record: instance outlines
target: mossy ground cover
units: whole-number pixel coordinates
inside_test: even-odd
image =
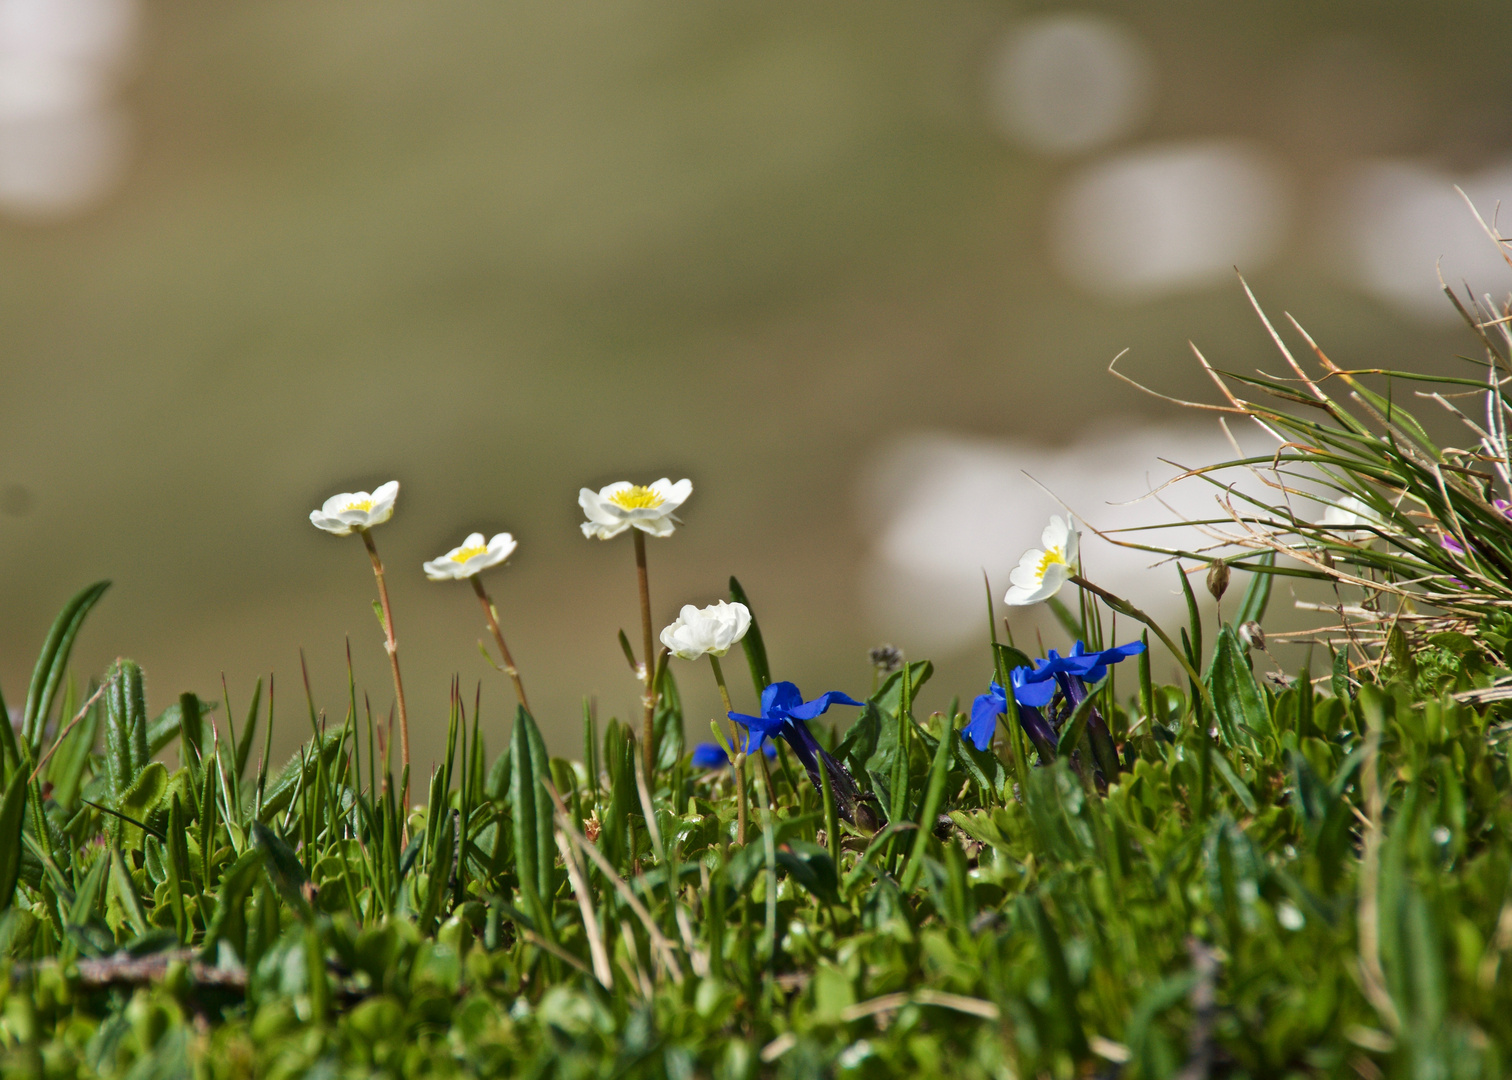
[[[354,684],[344,701],[319,702],[261,685],[248,701],[186,695],[157,718],[147,714],[139,668],[124,660],[82,683],[67,676],[72,641],[106,587],[85,589],[61,613],[38,660],[18,731],[0,727],[0,1069],[15,1076],[350,1075],[1187,1077],[1349,1076],[1504,1077],[1512,1067],[1512,775],[1508,774],[1512,532],[1495,497],[1510,464],[1498,435],[1505,356],[1479,318],[1489,357],[1476,385],[1498,417],[1472,452],[1439,449],[1399,407],[1347,374],[1364,421],[1289,384],[1263,387],[1318,409],[1274,457],[1238,465],[1280,477],[1311,468],[1370,513],[1319,526],[1254,499],[1219,524],[1247,526],[1231,562],[1208,577],[1231,617],[1157,629],[1192,676],[1179,686],[1156,684],[1148,650],[1031,715],[1009,700],[986,750],[965,736],[973,706],[922,716],[912,706],[931,664],[885,656],[861,709],[813,732],[834,763],[811,774],[793,745],[737,758],[741,771],[692,765],[707,718],[683,715],[677,683],[695,668],[656,663],[650,729],[584,713],[581,758],[551,758],[528,711],[486,722],[459,685],[449,701],[447,755],[427,776],[396,769],[395,732]],[[1339,627],[1319,633],[1306,670],[1271,673],[1262,629],[1276,574],[1312,576],[1339,588]],[[1112,617],[1143,619],[1132,603],[1070,580],[1059,648],[1111,645]],[[992,614],[983,629],[983,690],[1042,659],[1015,649]],[[266,760],[274,724],[308,726],[310,738],[281,771]],[[756,622],[741,641],[754,697],[773,682]],[[1188,571],[1217,555],[1184,552]]]

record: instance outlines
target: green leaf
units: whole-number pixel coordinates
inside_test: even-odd
[[[1086,695],[1063,726],[1059,736],[1056,749],[1057,757],[1067,757],[1078,748],[1093,710],[1094,692]]]
[[[931,766],[928,784],[918,820],[919,830],[916,835],[902,882],[905,891],[912,889],[916,884],[922,868],[924,857],[945,793],[945,786],[952,754],[951,747],[958,739],[957,732],[948,728],[938,742]]]
[[[1188,658],[1194,670],[1201,671],[1203,648],[1202,626],[1200,612],[1188,576],[1178,562],[1177,567],[1179,578],[1188,610],[1190,651]]]
[[[1274,578],[1272,574],[1253,570],[1234,619],[1234,625],[1241,626],[1250,621],[1259,622],[1263,620],[1268,603]],[[1275,565],[1275,551],[1266,551],[1250,565],[1270,567]]]
[[[669,666],[661,666],[658,682],[658,697],[653,728],[655,734],[658,772],[671,770],[685,753],[686,739],[684,728],[684,712],[678,685]]]
[[[313,912],[305,895],[307,877],[296,853],[270,828],[258,820],[252,823],[252,836],[256,846],[266,852],[266,867],[277,892],[302,920],[307,922],[313,919]]]
[[[110,859],[107,855],[96,859],[79,887],[69,912],[69,924],[75,927],[82,927],[88,924],[95,915],[102,899],[110,865]]]
[[[754,611],[743,588],[737,579],[732,575],[729,580],[730,593],[732,601],[744,605],[751,613],[751,621],[749,630],[741,642],[749,665],[757,697],[772,682],[770,668],[764,642]]]
[[[517,873],[528,904],[537,903],[540,908],[529,912],[549,937],[551,930],[548,907],[555,892],[554,883],[555,842],[553,805],[542,782],[550,778],[549,758],[538,728],[524,706],[518,706],[512,735],[510,795]]]
[[[258,819],[266,822],[287,809],[302,786],[315,780],[320,762],[315,754],[306,752],[294,754],[275,780],[266,788]],[[319,757],[323,759],[325,767],[330,768],[341,748],[342,732],[328,732],[324,737]]]
[[[221,880],[213,919],[207,930],[201,956],[206,963],[216,960],[216,946],[223,939],[245,937],[245,903],[267,858],[267,849],[255,845],[247,849],[226,871]],[[245,960],[245,941],[237,942],[233,940],[238,956]]]
[[[1221,749],[1215,747],[1210,749],[1210,761],[1238,798],[1248,813],[1255,814],[1258,808],[1256,801],[1250,788],[1237,774]]]
[[[86,617],[111,584],[108,580],[98,582],[80,591],[61,610],[49,632],[35,666],[23,714],[22,740],[35,760],[40,752],[43,730],[55,696],[64,676],[73,645]]]
[[[1040,949],[1046,961],[1048,978],[1058,1020],[1063,1027],[1073,1058],[1079,1060],[1087,1055],[1087,1047],[1075,989],[1058,935],[1038,895],[1029,894],[1020,898],[1020,902],[1026,909],[1039,941]]]
[[[184,895],[191,887],[182,807],[179,797],[176,792],[171,798],[169,814],[169,831],[166,845],[168,860],[168,895],[180,943],[187,944],[190,936],[190,926]]]
[[[998,643],[994,643],[993,650],[999,676],[1000,685],[1008,685],[1001,680],[1007,677],[1008,673],[1019,667],[1034,667],[1032,659],[1020,650],[1012,646]]]
[[[24,774],[18,770],[0,802],[0,913],[10,908],[20,873],[20,862],[23,845],[22,838],[29,787]],[[0,722],[9,723],[0,717]]]
[[[167,793],[170,779],[166,768],[161,762],[152,762],[136,776],[134,783],[115,800],[115,809],[122,816],[140,822],[147,822],[150,814],[157,809]],[[134,835],[135,826],[130,826],[123,822],[118,836],[122,845],[128,849],[140,839]]]
[[[182,733],[182,708],[180,702],[176,701],[161,712],[147,727],[148,754],[154,757]],[[199,705],[202,721],[204,715],[213,712],[220,707],[218,702],[208,702],[201,699]]]
[[[1256,747],[1256,740],[1271,733],[1271,721],[1265,699],[1247,661],[1243,647],[1231,627],[1225,624],[1220,630],[1207,680],[1217,714],[1218,725],[1228,745]]]
[[[109,893],[115,896],[126,916],[127,921],[139,936],[149,933],[151,928],[144,910],[134,881],[127,868],[119,847],[112,845],[110,856],[111,867],[109,886]]]
[[[235,776],[237,784],[244,777],[258,724],[262,691],[262,680],[259,676],[255,684],[245,723],[235,749]]]
[[[97,702],[74,729],[63,740],[54,752],[47,768],[46,778],[53,786],[52,797],[62,808],[73,809],[77,803],[85,771],[89,766],[91,752],[98,734],[103,706]]]
[[[434,933],[437,921],[449,884],[455,848],[455,836],[453,818],[451,812],[444,812],[435,839],[435,846],[427,871],[426,893],[418,917],[418,925],[422,932],[428,934]]]
[[[135,782],[140,771],[147,766],[150,756],[147,734],[147,719],[141,668],[131,660],[119,660],[106,675],[111,684],[107,692],[106,759],[111,794],[117,801]]]
[[[811,894],[823,902],[833,904],[839,903],[839,880],[835,865],[828,851],[810,842],[802,840],[792,840],[776,851],[776,859],[779,866],[786,870],[789,876]]]

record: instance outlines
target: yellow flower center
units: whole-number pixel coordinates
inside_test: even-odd
[[[1059,549],[1051,549],[1043,553],[1036,570],[1037,577],[1043,579],[1050,566],[1055,564],[1066,565],[1066,561],[1063,552]]]
[[[458,548],[449,558],[456,563],[464,563],[474,557],[486,553],[487,547],[482,545]]]
[[[348,503],[344,510],[348,512],[353,511],[371,512],[374,504],[370,498],[365,500],[354,500]]]
[[[617,492],[609,496],[609,501],[624,509],[630,510],[642,508],[654,508],[661,505],[665,501],[659,494],[647,487],[637,485]]]

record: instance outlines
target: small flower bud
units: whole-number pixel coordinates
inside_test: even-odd
[[[869,657],[873,665],[884,675],[889,674],[899,668],[902,662],[902,654],[899,649],[888,643],[883,643],[869,651]]]
[[[1230,571],[1227,563],[1221,559],[1211,563],[1206,578],[1206,587],[1215,600],[1220,600],[1226,591],[1230,580]]]
[[[1242,642],[1249,648],[1256,648],[1264,650],[1266,645],[1265,634],[1261,625],[1256,621],[1251,620],[1241,625],[1238,630],[1238,634]]]

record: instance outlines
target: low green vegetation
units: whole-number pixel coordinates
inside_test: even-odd
[[[1319,414],[1295,419],[1231,397],[1231,409],[1287,432],[1282,451],[1233,466],[1293,489],[1274,503],[1234,495],[1226,553],[1181,552],[1190,616],[1169,638],[1190,678],[1175,687],[1154,682],[1150,653],[1106,635],[1143,612],[1072,574],[1055,606],[1066,632],[1050,665],[1002,640],[989,596],[982,680],[1010,690],[996,699],[923,717],[912,707],[932,665],[879,652],[877,681],[859,711],[815,728],[817,759],[783,726],[776,758],[693,747],[707,720],[682,714],[674,664],[654,664],[647,726],[584,714],[582,759],[552,758],[523,704],[509,724],[482,720],[459,686],[451,695],[446,759],[426,777],[395,768],[391,719],[374,716],[356,685],[336,704],[279,695],[275,722],[309,727],[309,740],[281,770],[266,760],[276,715],[272,683],[242,700],[185,695],[157,718],[147,714],[138,666],[125,659],[82,686],[67,676],[71,644],[106,585],[85,589],[61,613],[37,662],[18,731],[0,724],[0,1070],[18,1076],[484,1075],[717,1077],[949,1075],[991,1077],[1505,1077],[1512,1069],[1512,722],[1512,547],[1499,379],[1512,368],[1489,334],[1484,372],[1467,382],[1495,417],[1471,451],[1442,450],[1389,396],[1420,376],[1329,374],[1365,417],[1355,418],[1311,381],[1262,387]],[[1264,631],[1272,583],[1279,574],[1316,578],[1336,590],[1338,626],[1318,630],[1304,670],[1271,673]],[[775,700],[758,623],[739,627],[752,696]],[[1294,508],[1304,482],[1356,500],[1316,525]],[[1077,639],[1092,651],[1127,644],[1117,666],[1063,668]],[[1187,572],[1217,595],[1230,618],[1203,623]],[[1046,703],[1025,705],[1036,671]]]

